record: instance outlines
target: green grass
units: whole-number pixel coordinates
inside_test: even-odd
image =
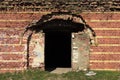
[[[27,70],[23,72],[8,73],[0,74],[0,80],[120,80],[120,72],[110,71],[93,71],[97,73],[95,76],[85,76],[85,73],[87,72],[78,71],[80,72],[70,72],[62,74],[53,74],[45,71],[35,70]]]

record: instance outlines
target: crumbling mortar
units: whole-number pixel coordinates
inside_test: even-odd
[[[29,47],[31,39],[33,34],[35,34],[39,32],[43,33],[42,28],[41,30],[40,26],[37,25],[40,25],[45,22],[48,21],[52,20],[53,19],[57,19],[52,17],[54,16],[58,16],[57,15],[59,16],[58,19],[61,18],[63,18],[64,20],[63,16],[68,16],[66,19],[67,20],[72,20],[74,22],[73,18],[76,17],[76,18],[80,18],[82,21],[83,26],[84,24],[84,30],[82,31],[80,31],[83,35],[84,33],[89,35],[90,41],[91,44],[97,46],[98,45],[95,32],[94,33],[94,29],[93,31],[92,28],[87,24],[86,23],[82,17],[83,16],[72,14],[71,14],[68,12],[53,12],[53,13],[45,15],[41,16],[43,17],[38,21],[39,22],[33,21],[33,23],[29,24],[25,29],[23,33],[21,34],[20,39],[20,44],[22,44],[22,40],[25,33],[29,31],[30,31],[29,36],[28,34],[27,48],[27,56],[26,54],[27,58],[27,68],[29,68],[29,55],[30,57],[29,52]],[[35,43],[36,43],[36,41],[32,41]]]

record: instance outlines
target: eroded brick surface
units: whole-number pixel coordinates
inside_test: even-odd
[[[5,61],[6,60],[15,60],[15,61],[19,60],[26,59],[26,53],[23,53],[27,51],[28,45],[28,38],[30,34],[31,33],[25,33],[24,37],[22,40],[22,46],[20,43],[20,38],[25,28],[29,24],[33,21],[35,20],[39,20],[43,14],[37,13],[24,13],[24,15],[21,11],[21,13],[0,13],[0,57],[0,68],[1,68],[0,72],[4,72],[9,71],[11,70],[2,70],[2,68],[18,68],[22,67],[23,68],[25,67],[27,63],[23,61],[19,62]],[[120,45],[119,47],[120,41],[119,37],[120,33],[120,30],[117,30],[112,28],[120,28],[119,26],[120,24],[119,20],[120,16],[119,13],[81,13],[82,16],[93,29],[94,31],[94,28],[98,28],[100,29],[95,29],[96,35],[97,36],[103,36],[103,38],[98,38],[98,44],[105,44],[107,45],[95,47],[97,46],[92,46],[91,49],[93,49],[92,52],[102,52],[102,54],[93,54],[89,57],[92,61],[96,61],[97,60],[98,62],[93,62],[89,63],[91,64],[90,68],[93,69],[119,69],[120,65],[117,61],[119,61],[119,54],[104,54],[104,52],[120,52]],[[34,45],[34,40],[33,42],[31,41],[29,48],[30,58],[30,62],[32,66],[32,64],[34,55],[33,51],[35,46]],[[37,40],[39,37],[36,35],[35,35],[31,38]],[[14,53],[20,52],[25,54],[11,54],[12,53],[16,52]],[[103,21],[91,21],[93,20],[105,20]],[[41,39],[39,39],[39,41],[41,44],[43,43]],[[102,30],[102,28],[106,28],[106,30]],[[118,44],[118,46],[114,46],[114,44]],[[112,60],[111,62],[106,62],[107,59],[107,61]],[[106,38],[104,38],[104,36],[109,36]],[[117,37],[118,35],[118,39],[113,37]],[[103,62],[99,62],[101,60],[103,60]],[[108,45],[111,44],[112,46]],[[111,29],[113,29],[113,30],[109,30]],[[111,20],[113,21],[108,21]],[[81,47],[80,49],[82,49]],[[10,54],[8,54],[9,52]],[[12,21],[9,21],[10,20]]]
[[[99,38],[97,39],[99,44],[120,44],[120,39],[118,38],[108,38],[110,39],[106,38]]]
[[[20,60],[24,59],[24,55],[22,54],[18,54],[20,53],[16,54],[0,54],[0,55],[3,61],[4,60]]]
[[[1,70],[3,68],[15,68],[13,69],[18,68],[24,68],[25,66],[25,62],[0,62],[1,67],[0,65]]]
[[[19,45],[9,45],[5,44],[7,45],[0,45],[0,52],[23,52],[25,50],[25,46]]]
[[[91,54],[90,59],[93,60],[104,60],[102,61],[106,60],[109,61],[107,60],[114,61],[119,61],[120,59],[120,55],[118,54]]]
[[[92,20],[119,20],[120,14],[118,13],[85,13],[81,15],[84,16],[82,17],[89,21]]]
[[[112,62],[105,62],[107,63],[103,62],[91,62],[92,66],[91,64],[91,69],[112,69],[119,70],[120,68],[120,63]]]
[[[99,47],[92,46],[91,49],[93,49],[93,52],[120,52],[120,46],[97,46]]]

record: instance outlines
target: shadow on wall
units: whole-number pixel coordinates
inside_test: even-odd
[[[80,32],[87,33],[89,35],[90,41],[91,44],[95,44],[96,46],[97,42],[96,39],[96,35],[93,29],[88,25],[87,25],[85,21],[82,17],[83,16],[72,14],[69,12],[53,12],[53,13],[45,15],[43,15],[41,19],[37,22],[34,22],[28,25],[25,29],[25,30],[22,35],[21,40],[22,38],[26,32],[31,31],[31,32],[28,37],[27,40],[27,68],[29,68],[29,48],[31,39],[31,35],[32,37],[33,33],[46,32],[48,29],[48,31],[50,30],[54,30],[56,28],[58,30],[66,30],[72,32]],[[57,28],[55,27],[58,26]]]
[[[30,63],[29,58],[29,47],[31,39],[31,37],[33,33],[29,34],[29,35],[27,39],[27,58],[26,56],[27,60],[27,65],[26,63],[28,69],[29,67],[29,61]]]

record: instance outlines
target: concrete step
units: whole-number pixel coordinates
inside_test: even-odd
[[[66,73],[72,71],[72,68],[57,68],[52,71],[50,72],[53,73],[59,74]]]

